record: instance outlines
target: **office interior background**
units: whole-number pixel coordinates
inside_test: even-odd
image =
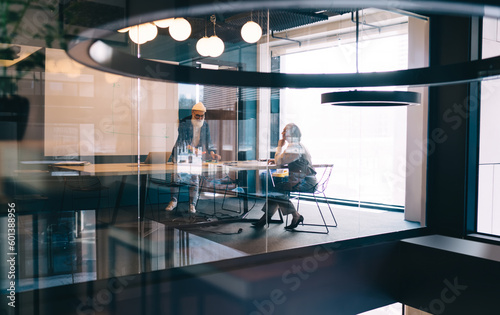
[[[155,313],[178,314],[402,314],[493,314],[497,311],[500,217],[498,119],[500,39],[499,5],[491,1],[384,2],[341,4],[327,1],[297,6],[293,1],[155,3],[151,1],[53,1],[6,1],[2,6],[3,21],[0,27],[1,96],[0,137],[1,262],[2,310],[7,314],[102,314]],[[252,169],[252,163],[273,158],[284,125],[296,123],[320,177],[329,178],[323,194],[292,194],[292,200],[309,225],[290,232],[283,228],[290,220],[276,220],[259,230],[251,226],[273,193],[269,183],[273,167]],[[187,212],[187,188],[181,186],[178,209],[172,214],[164,210],[172,195],[165,172],[151,172],[143,163],[152,152],[171,152],[178,135],[178,122],[191,114],[191,106],[203,101],[213,142],[222,158],[221,163],[205,162],[201,174],[201,192],[195,216]],[[324,94],[354,90],[417,92],[420,96],[420,104],[408,106],[336,106],[321,100]],[[198,40],[217,35],[225,45],[222,53],[216,57],[199,54]],[[171,18],[188,20],[191,30],[186,39],[176,41],[173,27],[152,22]],[[262,36],[251,44],[242,39],[241,27],[251,20],[261,26]],[[156,35],[146,42],[137,25],[147,25]],[[131,32],[138,30],[138,42]]]

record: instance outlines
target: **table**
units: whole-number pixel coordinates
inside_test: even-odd
[[[81,175],[85,175],[98,176],[102,175],[106,176],[121,175],[133,175],[139,173],[153,174],[168,173],[175,173],[180,168],[186,169],[191,168],[193,169],[200,168],[200,165],[186,163],[178,164],[169,162],[162,164],[148,164],[126,163],[110,163],[96,164],[78,165],[54,164],[55,167],[64,170],[80,172]],[[229,170],[241,171],[242,170],[262,170],[270,168],[276,168],[276,165],[268,165],[266,161],[231,161],[227,162],[206,162],[202,163],[201,168],[202,172],[209,172],[215,169],[222,168],[226,168]]]
[[[159,164],[116,163],[90,164],[53,164],[60,171],[78,172],[80,176],[122,176],[122,178],[115,204],[112,221],[114,224],[123,193],[127,176],[136,175],[140,177],[140,220],[144,219],[145,200],[147,185],[147,176],[155,174],[173,174],[178,172],[198,174],[215,174],[218,172],[241,171],[252,171],[265,170],[271,168],[278,168],[274,165],[268,165],[266,161],[228,161],[224,162],[206,162],[199,164],[195,164],[185,163],[175,164],[171,162]],[[248,202],[245,198],[244,207],[244,213],[248,212]],[[55,175],[62,175],[58,171]]]

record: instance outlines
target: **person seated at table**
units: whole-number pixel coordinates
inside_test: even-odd
[[[204,161],[209,160],[220,160],[221,156],[215,153],[216,149],[212,143],[208,124],[205,120],[206,108],[201,101],[192,107],[192,115],[185,118],[180,121],[178,129],[178,137],[172,151],[169,161],[179,162],[179,151],[187,149],[196,155],[201,154]],[[199,197],[199,184],[200,180],[199,174],[178,173],[171,177],[173,182],[189,185],[189,212],[193,214],[196,213],[196,204]],[[171,191],[172,197],[165,210],[170,211],[174,210],[177,206],[177,197],[179,187],[172,186]]]
[[[281,138],[276,149],[275,158],[269,160],[269,164],[274,164],[281,168],[288,168],[288,178],[284,177],[283,180],[279,180],[273,181],[275,186],[269,185],[278,196],[269,197],[267,204],[268,211],[257,222],[252,223],[256,227],[263,227],[266,223],[266,214],[269,221],[276,211],[280,209],[283,215],[292,214],[292,222],[284,229],[294,229],[304,221],[304,217],[299,214],[290,200],[290,192],[305,192],[312,193],[317,183],[316,176],[316,172],[312,166],[311,157],[308,151],[301,143],[301,132],[297,125],[290,123],[284,127]],[[266,204],[261,210],[266,212]]]

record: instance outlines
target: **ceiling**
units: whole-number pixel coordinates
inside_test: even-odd
[[[126,11],[123,7],[90,1],[71,1],[65,5],[63,18],[64,24],[76,27],[91,28],[98,28],[112,21],[117,21],[125,19]],[[329,17],[351,12],[357,9],[339,9],[282,9],[269,11],[269,30],[272,32],[279,32],[305,25],[327,20]],[[235,43],[241,41],[240,31],[242,26],[247,22],[251,20],[258,23],[262,28],[266,35],[268,24],[267,10],[249,12],[218,14],[214,14],[216,20],[215,31],[217,35],[225,42]],[[206,16],[190,17],[185,17],[190,23],[192,27],[192,32],[190,38],[198,40],[204,36],[212,36],[214,32],[214,25],[211,21],[211,15]],[[168,34],[168,29],[159,29],[159,34]]]
[[[255,47],[255,45],[245,43],[241,37],[241,29],[244,24],[249,21],[253,21],[259,24],[263,30],[263,35],[267,34],[268,23],[271,36],[275,32],[280,32],[303,26],[328,20],[329,17],[340,15],[351,12],[357,9],[347,10],[340,9],[320,10],[275,10],[269,11],[269,20],[267,16],[268,11],[257,11],[224,15],[220,14],[211,16],[195,17],[185,17],[190,22],[192,29],[189,39],[183,42],[176,42],[170,37],[168,28],[159,28],[157,37],[154,41],[148,42],[141,49],[141,55],[145,58],[174,61],[184,64],[191,64],[207,58],[200,56],[197,52],[195,47],[198,40],[205,36],[209,37],[214,35],[214,23],[210,21],[215,17],[215,33],[226,44],[225,53],[233,50],[239,50],[245,47]],[[217,62],[212,57],[211,62]]]
[[[353,11],[340,9],[332,10],[291,10],[275,10],[269,11],[269,24],[268,22],[267,11],[257,11],[228,15],[229,16],[219,15],[215,15],[216,20],[215,31],[217,35],[225,42],[233,42],[231,43],[241,42],[240,29],[247,21],[253,21],[259,24],[262,28],[265,35],[267,31],[268,23],[270,32],[279,32],[294,28],[327,20],[332,16],[344,14]],[[199,18],[187,18],[192,26],[192,31],[191,38],[198,39],[206,35],[209,36],[213,35],[214,27],[209,16]]]

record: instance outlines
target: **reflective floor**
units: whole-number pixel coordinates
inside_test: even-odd
[[[307,230],[308,234],[285,230],[287,221],[281,222],[277,213],[268,227],[254,228],[250,223],[262,215],[263,200],[249,200],[249,212],[243,217],[239,216],[240,201],[233,197],[228,197],[225,206],[226,210],[222,210],[221,204],[216,202],[214,216],[214,200],[222,200],[210,194],[203,194],[196,215],[187,214],[187,204],[180,204],[177,211],[166,212],[163,205],[147,204],[143,223],[137,221],[137,207],[120,207],[116,222],[111,222],[113,211],[108,209],[54,212],[50,211],[33,214],[22,214],[18,216],[18,254],[23,257],[18,266],[18,292],[94,280],[222,260],[249,255],[288,249],[421,227],[418,223],[404,221],[404,213],[333,205],[333,210],[338,226],[329,228],[328,234],[316,233],[325,231],[324,226],[299,226],[298,230]],[[305,223],[321,224],[322,220],[315,203],[310,201],[301,201],[299,210],[305,219]],[[331,217],[325,216],[328,224],[334,224]],[[2,282],[2,288],[6,288],[7,282]]]

